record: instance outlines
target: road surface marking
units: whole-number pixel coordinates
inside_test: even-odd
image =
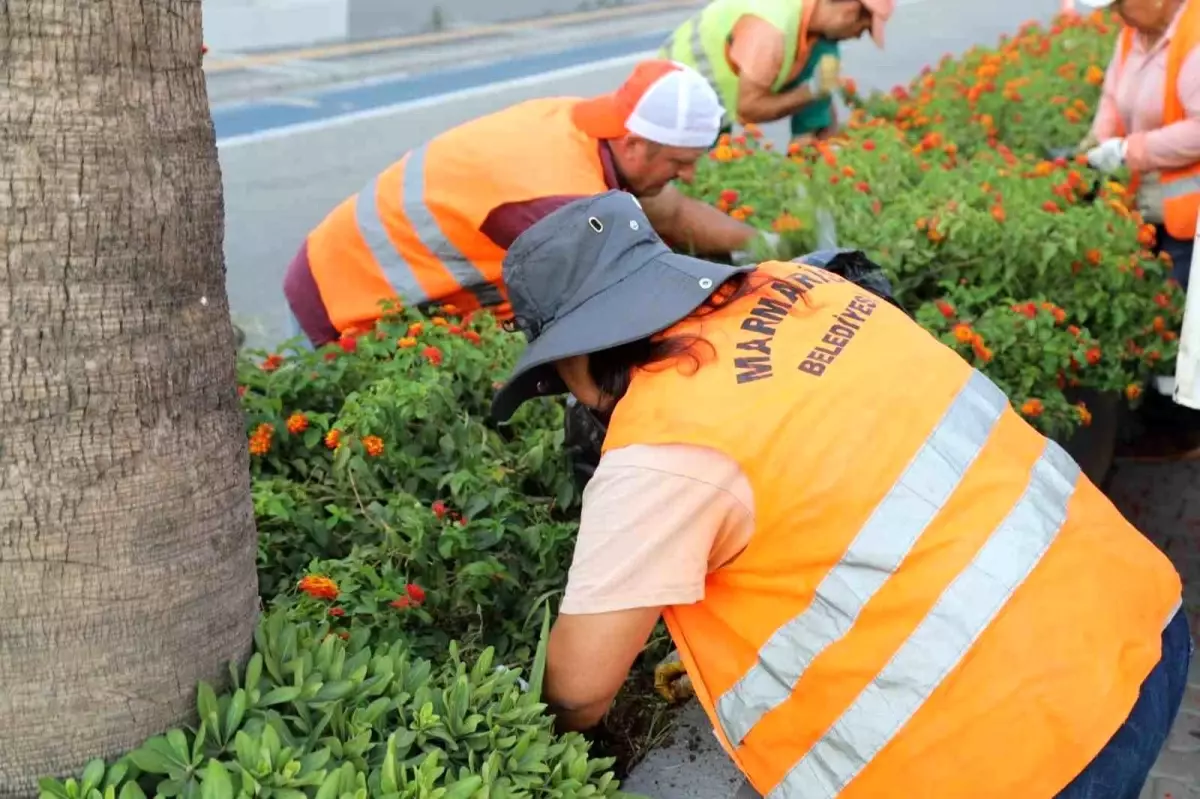
[[[361,110],[316,120],[270,128],[245,134],[236,135],[217,140],[218,148],[228,148],[258,143],[310,132],[347,126],[363,121],[488,95],[500,91],[529,86],[632,64],[654,55],[654,51],[646,51],[572,66],[527,76],[470,87],[459,90]]]

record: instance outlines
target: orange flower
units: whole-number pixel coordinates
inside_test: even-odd
[[[1099,250],[1093,248],[1088,250],[1085,257],[1086,257],[1087,261],[1093,265],[1097,265],[1102,261],[1102,256]]]
[[[982,337],[977,335],[972,342],[972,348],[975,355],[982,362],[987,363],[991,361],[993,357],[993,353],[984,343]]]
[[[272,372],[276,370],[284,362],[284,356],[277,354],[272,354],[264,359],[260,366],[263,371]]]
[[[377,457],[383,454],[384,450],[384,442],[380,437],[373,435],[368,435],[361,440],[368,456],[373,457]]]
[[[1103,355],[1099,347],[1092,347],[1086,351],[1086,359],[1089,365],[1097,365],[1100,361]]]
[[[259,456],[264,455],[270,451],[274,430],[274,426],[268,423],[261,423],[256,428],[249,438],[249,451],[251,455]]]
[[[1095,86],[1101,85],[1104,80],[1105,74],[1104,70],[1093,64],[1088,67],[1085,74],[1085,81],[1089,84]]]
[[[802,226],[801,220],[784,210],[772,223],[772,229],[777,232],[785,232],[799,230]]]
[[[468,330],[464,332],[463,337],[473,344],[477,345],[481,343],[481,335],[475,331]]]
[[[1132,383],[1125,388],[1125,395],[1129,401],[1135,400],[1142,395],[1142,386]]]
[[[1082,401],[1075,406],[1082,426],[1086,427],[1090,425],[1092,421],[1092,415],[1090,411]]]
[[[431,323],[436,327],[443,327],[448,325],[447,320],[439,316],[431,317]]]
[[[333,429],[328,431],[324,438],[324,444],[329,449],[336,449],[340,444],[341,430]]]
[[[939,300],[934,304],[945,319],[953,319],[956,315],[956,311],[952,304],[944,300]]]
[[[990,212],[992,217],[998,222],[1001,223],[1005,222],[1006,218],[1006,212],[1003,206],[997,204],[992,207]]]
[[[961,343],[971,343],[976,339],[976,334],[968,324],[964,323],[959,323],[954,326],[953,331],[956,340]]]
[[[308,575],[301,579],[298,584],[299,590],[314,598],[332,601],[338,597],[339,591],[337,584],[328,577],[316,575]]]
[[[407,336],[412,337],[417,337],[423,332],[424,326],[422,322],[415,322],[410,324],[407,330]]]
[[[397,340],[397,347],[401,349],[416,347],[417,339],[411,336],[406,336]]]
[[[289,416],[286,422],[286,428],[290,434],[296,435],[305,431],[309,425],[309,421],[304,413],[296,412]]]
[[[1044,407],[1043,402],[1039,399],[1027,399],[1021,407],[1021,413],[1025,416],[1031,418],[1035,418],[1041,415],[1044,411]]]
[[[442,306],[442,312],[447,315],[458,315],[459,310],[455,304],[448,303]]]

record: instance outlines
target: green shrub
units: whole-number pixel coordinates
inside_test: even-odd
[[[343,638],[323,622],[290,623],[277,611],[263,619],[256,634],[256,651],[244,670],[233,668],[231,691],[218,697],[205,683],[198,688],[198,724],[194,729],[172,730],[154,738],[108,767],[100,760],[90,763],[79,780],[41,780],[41,799],[133,799],[149,796],[225,799],[254,796],[275,799],[468,799],[472,797],[619,797],[618,784],[610,772],[611,761],[588,758],[588,742],[577,734],[556,735],[539,699],[540,672],[525,691],[518,671],[496,666],[491,649],[468,663],[452,643],[438,664],[415,656],[400,642],[378,644],[364,627]]]

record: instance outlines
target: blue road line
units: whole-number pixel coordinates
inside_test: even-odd
[[[569,50],[537,54],[469,67],[442,70],[360,86],[309,93],[296,93],[288,95],[313,102],[311,107],[269,102],[214,108],[212,114],[218,140],[296,124],[317,121],[355,112],[530,76],[551,71],[655,49],[664,41],[669,32],[665,30],[585,46]]]

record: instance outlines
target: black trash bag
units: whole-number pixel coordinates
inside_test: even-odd
[[[601,456],[601,450],[607,429],[607,419],[602,417],[599,413],[578,402],[574,396],[568,395],[564,424],[564,447],[571,464],[572,472],[577,488],[582,492],[593,475]]]
[[[818,267],[840,276],[890,303],[911,316],[908,311],[893,295],[892,285],[880,266],[871,261],[862,251],[850,249],[827,249],[815,251],[795,258],[791,262]]]

